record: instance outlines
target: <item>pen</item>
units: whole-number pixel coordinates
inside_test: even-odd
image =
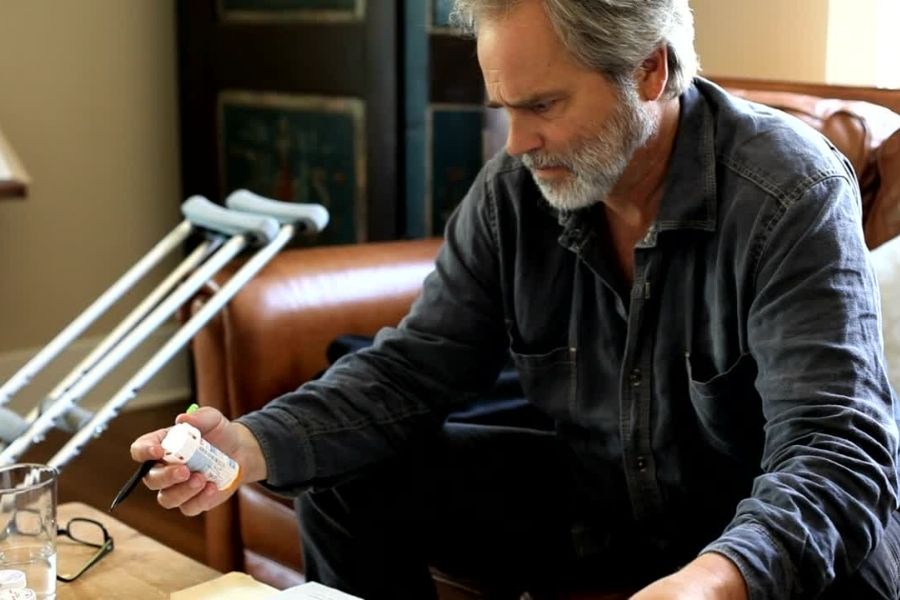
[[[142,478],[146,476],[157,460],[152,459],[143,462],[117,493],[111,504],[109,511],[113,510],[129,496]],[[193,402],[186,411],[187,415],[195,412],[199,408],[197,404]]]

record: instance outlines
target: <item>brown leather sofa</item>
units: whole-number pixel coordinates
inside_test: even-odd
[[[416,295],[438,249],[439,239],[285,251],[248,284],[218,317],[198,335],[193,344],[197,398],[199,404],[217,407],[231,417],[259,408],[269,400],[296,387],[326,366],[325,349],[332,340],[342,334],[373,335],[381,326],[398,323]],[[871,249],[900,232],[900,117],[887,109],[900,113],[900,91],[728,79],[717,80],[736,93],[789,111],[825,133],[846,154],[856,168],[864,194],[865,238]],[[303,581],[300,547],[293,505],[255,485],[244,486],[228,504],[206,515],[207,558],[210,565],[222,571],[239,569],[281,588]],[[442,598],[478,597],[477,591],[445,581],[438,575]]]

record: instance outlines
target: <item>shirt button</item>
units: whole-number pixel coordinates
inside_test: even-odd
[[[640,385],[642,380],[642,374],[640,368],[636,368],[631,371],[629,376],[629,380],[632,386],[636,387]]]
[[[647,466],[647,462],[645,457],[641,456],[639,456],[636,460],[636,467],[641,471],[645,470]]]

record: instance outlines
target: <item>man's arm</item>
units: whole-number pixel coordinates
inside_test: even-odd
[[[390,456],[440,426],[447,413],[465,399],[474,398],[492,385],[508,354],[499,281],[499,269],[493,231],[493,211],[483,171],[450,221],[434,272],[426,280],[422,294],[398,328],[384,328],[377,336],[372,347],[340,359],[321,379],[307,383],[297,391],[272,401],[266,407],[239,419],[258,439],[267,463],[267,484],[277,491],[291,494],[309,485],[327,484]]]
[[[869,265],[861,231],[857,193],[848,178],[832,176],[815,183],[796,198],[781,199],[782,214],[771,222],[755,273],[755,294],[748,321],[748,343],[759,369],[757,387],[763,400],[766,433],[761,475],[754,483],[751,497],[739,503],[735,517],[721,537],[705,549],[729,557],[747,580],[749,598],[789,598],[798,593],[815,597],[838,575],[854,571],[879,541],[889,514],[897,507],[897,434],[892,393],[884,371],[876,284]]]
[[[710,552],[698,557],[679,571],[654,583],[632,596],[631,600],[747,600],[748,596],[747,585],[739,569],[731,560],[721,555]]]

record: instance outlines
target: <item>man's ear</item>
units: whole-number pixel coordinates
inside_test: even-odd
[[[643,100],[648,101],[658,101],[664,92],[669,78],[668,65],[668,48],[664,45],[658,48],[640,64],[635,74],[637,87]]]

